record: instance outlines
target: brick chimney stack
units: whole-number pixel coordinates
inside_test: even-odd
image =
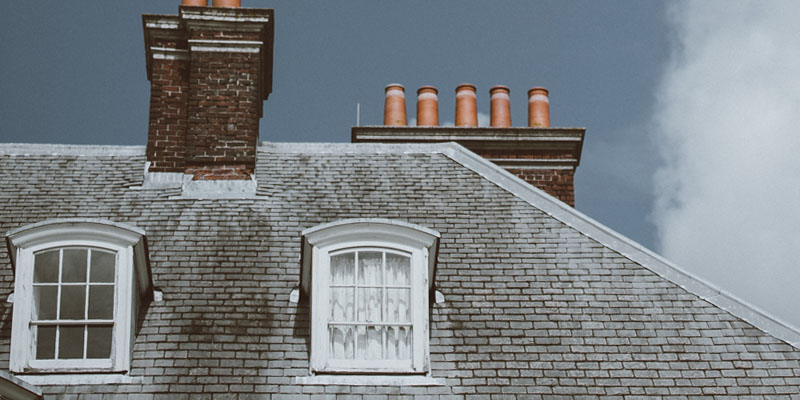
[[[274,26],[274,14],[272,9],[241,9],[239,0],[214,0],[211,8],[205,0],[183,0],[177,16],[157,15],[143,15],[147,64],[147,75],[151,85],[150,117],[147,150],[150,172],[178,172],[191,175],[194,180],[234,180],[249,179],[254,170],[260,120],[264,101],[271,94]]]
[[[534,87],[528,91],[529,114],[527,127],[511,127],[510,90],[507,86],[498,85],[490,89],[491,127],[477,126],[476,87],[470,84],[461,84],[456,89],[456,103],[455,126],[439,126],[422,117],[423,113],[418,111],[418,123],[416,127],[398,126],[377,126],[353,127],[351,133],[352,142],[415,143],[456,142],[569,205],[574,207],[574,174],[580,162],[585,128],[550,127],[548,90],[540,87]],[[418,110],[423,110],[422,95],[435,96],[427,85],[419,90]]]

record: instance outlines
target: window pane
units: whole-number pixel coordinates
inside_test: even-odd
[[[354,285],[354,265],[355,261],[354,252],[347,253],[341,254],[331,257],[331,280],[332,284],[349,285]]]
[[[400,327],[397,326],[393,327],[387,327],[386,359],[394,359],[405,360],[411,358],[411,327]]]
[[[91,254],[91,265],[90,282],[115,282],[115,253],[92,249]]]
[[[37,333],[36,342],[36,359],[55,359],[55,346],[56,326],[36,326]]]
[[[35,254],[34,261],[34,283],[53,282],[58,282],[58,272],[59,250],[50,250]]]
[[[111,350],[112,326],[108,325],[109,326],[89,326],[87,330],[88,335],[87,340],[87,358],[109,358]]]
[[[354,359],[354,344],[355,338],[354,336],[355,326],[340,325],[330,327],[330,357],[333,359]]]
[[[58,286],[34,286],[34,306],[32,320],[39,320],[56,319],[56,311],[58,290]]]
[[[113,319],[114,293],[114,286],[110,285],[92,285],[89,289],[89,302],[88,319]]]
[[[62,278],[62,282],[86,282],[87,256],[88,249],[64,249],[63,252]]]
[[[381,252],[368,252],[364,251],[359,253],[358,285],[379,285],[383,283],[382,259],[383,253]]]
[[[374,326],[357,326],[357,344],[356,359],[363,360],[374,360],[383,359],[382,349],[383,347],[383,328]]]
[[[61,359],[83,359],[84,331],[85,326],[59,326],[59,347],[58,358]]]
[[[61,291],[60,319],[85,319],[85,295],[86,285],[63,285]]]
[[[387,311],[387,317],[386,321],[395,322],[411,322],[410,289],[388,288],[387,293],[386,305]]]
[[[381,288],[358,288],[358,317],[357,321],[362,322],[378,322],[383,321],[382,315],[383,289]]]
[[[410,257],[390,253],[386,253],[387,273],[387,284],[392,285],[410,285]]]
[[[354,321],[354,288],[331,288],[331,320],[340,322],[345,321]]]

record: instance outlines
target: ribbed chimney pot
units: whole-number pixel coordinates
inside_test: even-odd
[[[528,91],[529,103],[529,107],[528,123],[529,127],[550,127],[548,90],[541,87],[534,87]]]
[[[491,123],[490,121],[492,127],[511,127],[510,102],[510,89],[506,86],[498,85],[490,88]]]
[[[212,2],[212,6],[214,7],[235,8],[240,8],[241,6],[241,0],[213,0]]]
[[[407,124],[404,87],[399,84],[390,84],[385,89],[385,102],[384,125],[389,126],[406,126]]]
[[[478,126],[477,116],[476,93],[476,86],[466,83],[459,85],[456,89],[456,109],[455,126],[473,127]]]
[[[438,90],[432,86],[421,86],[417,92],[417,126],[439,126],[438,103]]]
[[[182,0],[182,1],[181,5],[186,6],[192,6],[207,7],[208,5],[208,0]]]

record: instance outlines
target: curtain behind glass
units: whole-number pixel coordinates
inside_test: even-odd
[[[331,257],[330,340],[330,356],[335,359],[384,360],[410,360],[411,354],[410,257],[378,250],[365,250],[339,254]]]

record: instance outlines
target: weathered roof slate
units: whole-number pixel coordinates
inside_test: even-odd
[[[0,146],[0,232],[52,218],[101,218],[136,225],[147,232],[154,284],[164,292],[164,301],[149,305],[137,333],[129,384],[114,385],[43,386],[43,393],[116,393],[115,398],[189,398],[190,393],[246,398],[253,393],[299,398],[338,393],[367,398],[403,394],[428,398],[601,397],[721,395],[763,397],[800,394],[800,351],[664,278],[671,270],[651,272],[656,255],[637,253],[630,243],[604,243],[614,232],[592,231],[581,214],[562,215],[557,203],[540,200],[514,189],[519,182],[469,161],[469,153],[446,151],[447,146],[389,145],[297,145],[265,144],[259,149],[257,169],[258,197],[243,199],[205,200],[175,198],[176,189],[141,190],[145,160],[143,148],[21,145]],[[447,301],[431,307],[431,375],[444,379],[447,385],[424,387],[328,386],[298,385],[295,378],[308,374],[308,303],[289,303],[289,292],[299,284],[300,233],[307,228],[343,218],[387,217],[422,225],[442,233],[435,282]],[[0,368],[8,368],[11,309],[4,303],[0,321]],[[0,249],[0,299],[12,291],[13,279],[6,249]]]

